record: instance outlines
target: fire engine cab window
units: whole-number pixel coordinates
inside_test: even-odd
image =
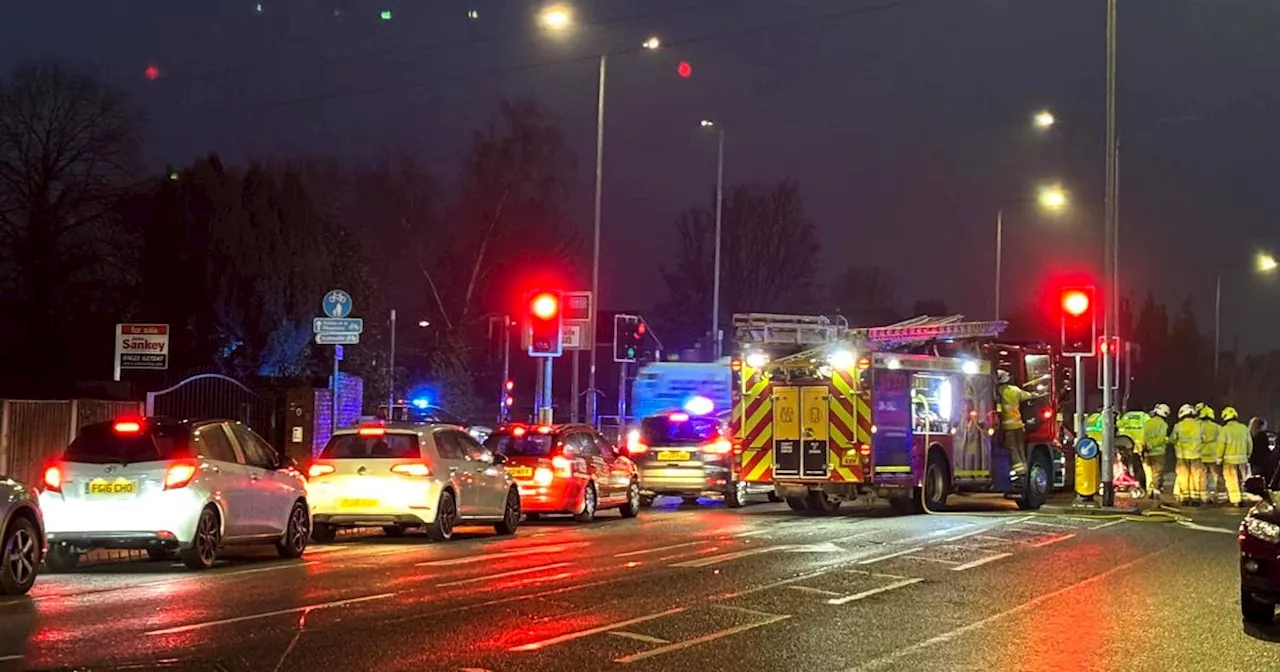
[[[913,429],[917,432],[936,434],[946,433],[950,431],[954,416],[952,383],[948,377],[919,374],[912,377],[911,402]]]
[[[389,433],[382,436],[361,436],[357,434],[343,434],[332,437],[321,454],[321,459],[403,459],[420,457],[416,434],[393,434]]]
[[[1049,355],[1041,354],[1027,354],[1025,358],[1026,376],[1028,381],[1034,381],[1042,379],[1035,387],[1036,390],[1043,392],[1048,390],[1048,377],[1051,373],[1051,361]]]
[[[509,456],[547,456],[551,454],[553,443],[553,438],[550,434],[528,433],[520,437],[516,437],[510,434],[492,434],[485,442],[485,447],[492,452]]]
[[[645,444],[653,446],[673,446],[698,445],[714,439],[718,436],[719,423],[715,420],[707,418],[689,418],[683,421],[673,421],[666,417],[653,417],[642,420],[640,429],[641,439]]]
[[[87,426],[64,452],[63,461],[96,464],[129,464],[143,462],[169,460],[187,456],[187,427],[159,428],[148,428],[139,433],[116,433],[111,423]]]

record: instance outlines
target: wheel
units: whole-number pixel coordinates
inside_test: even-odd
[[[41,546],[38,533],[33,523],[23,516],[14,517],[0,542],[0,594],[9,595],[21,595],[27,593],[34,583],[40,558]]]
[[[437,508],[437,512],[434,522],[426,527],[426,533],[429,539],[439,542],[448,540],[452,538],[457,520],[457,510],[453,492],[446,490],[441,494]]]
[[[1246,622],[1258,624],[1270,624],[1274,621],[1275,611],[1275,603],[1257,598],[1242,589],[1241,594],[1241,605],[1242,617]]]
[[[640,499],[640,503],[642,507],[647,508],[652,506],[655,500],[655,497],[651,495],[642,495]]]
[[[46,568],[55,573],[69,572],[74,570],[78,565],[80,558],[79,550],[61,545],[50,546],[44,560]]]
[[[574,515],[574,519],[580,522],[589,522],[595,519],[597,507],[597,495],[594,483],[589,483],[584,493],[582,510]]]
[[[321,543],[332,543],[336,537],[337,529],[332,525],[325,523],[314,523],[311,532],[311,538],[314,542]]]
[[[190,547],[180,551],[180,557],[182,561],[189,569],[201,570],[211,568],[216,560],[220,540],[221,529],[218,515],[212,507],[206,507],[201,513],[193,540]]]
[[[748,494],[748,487],[746,481],[737,481],[729,487],[725,494],[725,503],[730,508],[741,508],[747,504]]]
[[[949,470],[945,461],[939,454],[935,453],[930,456],[927,464],[922,495],[922,501],[926,511],[940,511],[945,508],[950,488],[950,477]]]
[[[914,497],[896,497],[889,500],[890,507],[893,512],[900,515],[912,515],[920,512],[920,501],[918,491]]]
[[[165,561],[173,559],[175,557],[175,553],[169,549],[161,547],[148,547],[146,551],[149,559],[153,561]]]
[[[805,512],[808,510],[807,499],[803,497],[786,497],[785,500],[790,508],[794,511],[799,512]]]
[[[505,503],[502,521],[495,524],[495,530],[498,535],[511,535],[515,533],[520,523],[522,512],[520,499],[518,489],[513,487],[508,492]]]
[[[1036,451],[1032,456],[1028,470],[1026,486],[1022,496],[1018,501],[1018,507],[1022,510],[1037,510],[1044,504],[1047,498],[1050,486],[1050,467],[1048,460],[1043,451]]]
[[[830,498],[822,491],[815,490],[809,492],[807,505],[810,512],[820,515],[826,515],[835,513],[840,507],[841,501]]]
[[[783,498],[779,496],[776,492],[771,490],[767,493],[767,497],[769,502],[775,503],[783,501]]]
[[[311,525],[309,512],[305,503],[300,500],[295,502],[290,512],[284,535],[277,541],[276,546],[279,555],[283,558],[297,558],[302,556],[306,548],[311,535]]]
[[[686,496],[682,498],[682,504],[687,505],[697,505],[699,497],[695,496]]]
[[[382,530],[385,536],[392,537],[401,537],[405,535],[406,531],[405,527],[398,525],[390,525],[382,527]]]
[[[642,498],[640,494],[638,483],[632,479],[629,485],[626,503],[620,509],[620,513],[623,518],[634,518],[638,516],[642,503]]]

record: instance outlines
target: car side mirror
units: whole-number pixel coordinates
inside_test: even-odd
[[[1243,487],[1246,492],[1261,497],[1266,498],[1268,494],[1266,479],[1262,476],[1256,475],[1248,477],[1244,482]]]

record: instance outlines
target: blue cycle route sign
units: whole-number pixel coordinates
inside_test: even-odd
[[[322,302],[323,313],[330,318],[344,318],[351,314],[353,307],[353,302],[349,294],[342,290],[335,289],[330,291],[325,294]]]

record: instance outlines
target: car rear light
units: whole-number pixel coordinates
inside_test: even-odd
[[[545,435],[551,433],[552,427],[544,425],[536,428],[537,433]]]
[[[189,484],[194,477],[197,471],[197,467],[194,463],[180,462],[170,466],[166,472],[164,482],[164,489],[175,489],[184,487]]]
[[[63,475],[60,467],[54,465],[46,468],[43,475],[43,484],[48,491],[57,492],[61,492],[63,480]]]
[[[1053,409],[1045,409],[1042,413],[1042,417],[1044,420],[1048,420],[1052,419],[1053,415]]]
[[[511,431],[511,435],[515,438],[520,438],[525,436],[527,430],[523,427],[514,427]]]
[[[113,425],[113,431],[118,434],[135,434],[140,432],[142,428],[141,421],[137,420],[118,420]]]
[[[554,481],[554,475],[552,470],[545,467],[538,467],[534,473],[533,479],[535,483],[540,486],[548,486]]]
[[[573,461],[561,455],[557,455],[552,458],[552,465],[558,474],[566,477],[571,476]]]
[[[628,434],[627,441],[627,449],[630,454],[638,454],[643,453],[649,450],[649,446],[640,440],[640,434],[638,430],[633,430]]]
[[[427,465],[423,463],[406,463],[404,464],[398,464],[391,467],[392,472],[398,474],[415,477],[427,477],[431,475],[431,471]]]
[[[358,435],[362,437],[380,437],[385,436],[386,431],[385,427],[375,426],[367,426],[358,428]]]
[[[308,478],[315,478],[332,473],[336,470],[334,465],[317,463],[310,466],[308,470]]]
[[[700,448],[701,452],[709,454],[720,455],[728,454],[732,451],[733,447],[729,441],[723,439],[719,439],[703,444]]]
[[[668,415],[668,421],[673,422],[680,423],[688,421],[690,417],[688,413],[682,412],[675,412]]]

